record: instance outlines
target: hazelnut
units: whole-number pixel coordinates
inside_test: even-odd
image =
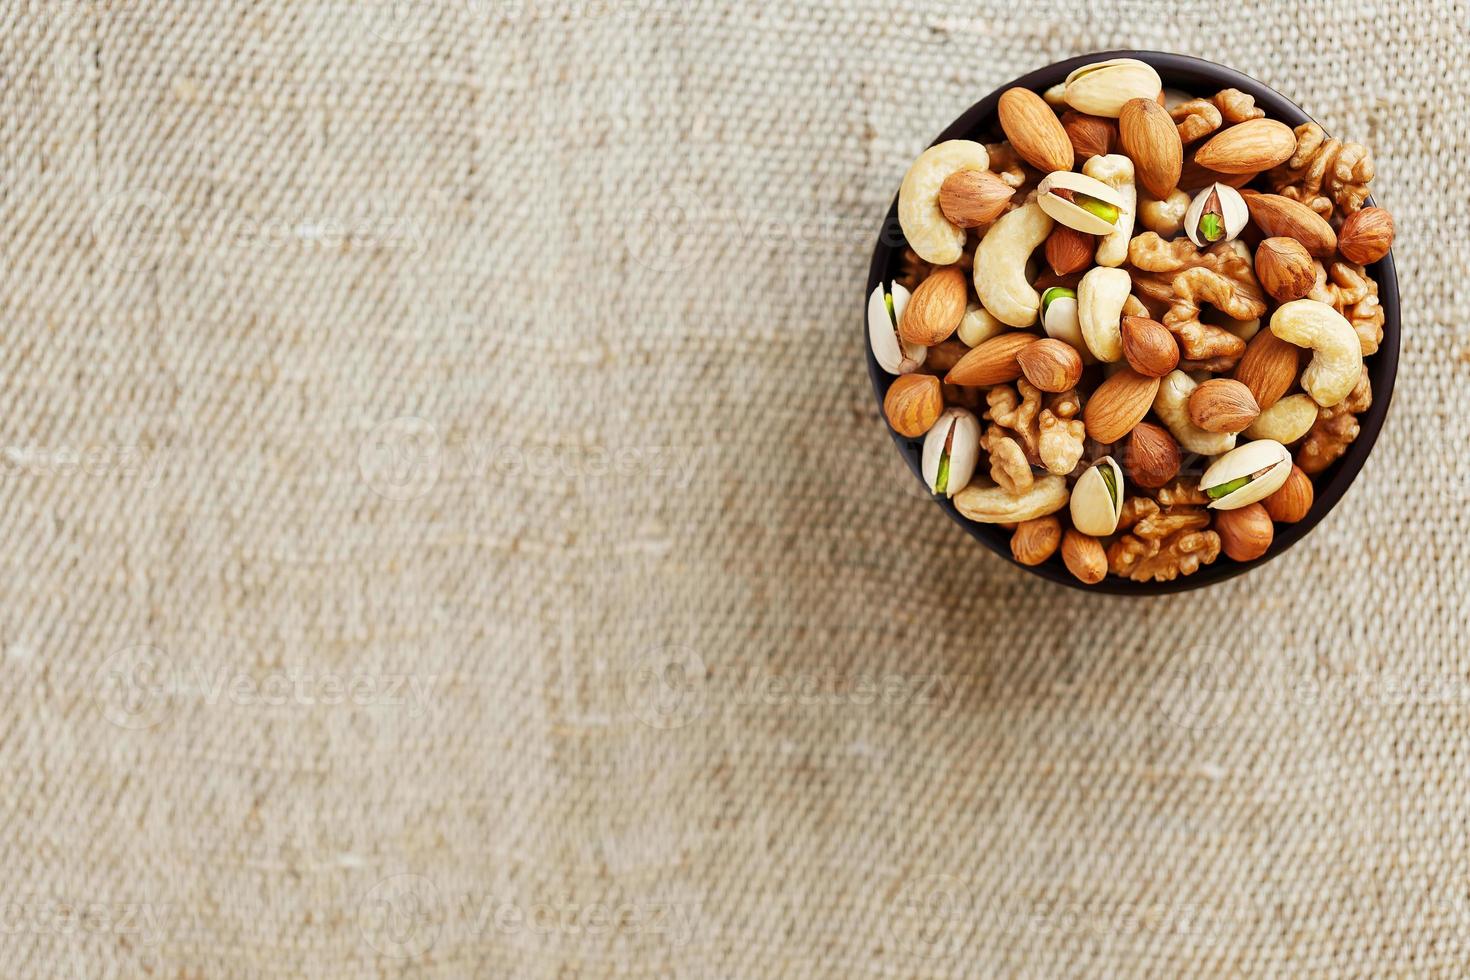
[[[1061,116],[1061,122],[1073,146],[1076,158],[1083,161],[1092,156],[1110,155],[1118,135],[1117,126],[1113,120],[1069,110]]]
[[[1124,452],[1124,467],[1130,479],[1139,486],[1151,489],[1160,488],[1177,475],[1181,462],[1178,444],[1168,432],[1160,426],[1147,422],[1140,422],[1131,432]]]
[[[1263,240],[1256,250],[1255,265],[1257,276],[1264,290],[1278,301],[1284,303],[1305,297],[1314,285],[1315,273],[1312,256],[1298,240],[1285,237],[1272,237]]]
[[[1124,356],[1131,367],[1140,374],[1149,377],[1162,377],[1170,373],[1177,366],[1179,359],[1178,345],[1173,335],[1161,324],[1149,318],[1129,315],[1123,317],[1121,324],[1122,347]]]
[[[1299,467],[1294,465],[1282,486],[1261,501],[1273,521],[1285,523],[1294,523],[1304,518],[1311,509],[1314,499],[1314,486],[1309,476]]]
[[[1095,236],[1057,223],[1048,238],[1045,249],[1046,261],[1056,276],[1063,277],[1085,269],[1093,263]]]
[[[1041,391],[1051,393],[1065,392],[1075,387],[1081,377],[1083,366],[1081,357],[1077,350],[1062,340],[1049,338],[1037,341],[1025,347],[1016,357],[1022,372],[1028,381]]]
[[[1244,430],[1259,416],[1260,410],[1250,388],[1234,379],[1214,378],[1199,384],[1190,395],[1187,403],[1190,420],[1201,429],[1217,433],[1236,433]]]
[[[938,201],[941,211],[950,222],[961,228],[972,228],[988,224],[1001,217],[1015,190],[990,171],[968,169],[957,171],[946,178],[940,188]]]
[[[1394,236],[1394,224],[1391,214],[1383,208],[1369,207],[1360,210],[1346,219],[1339,233],[1338,248],[1341,255],[1349,261],[1359,265],[1367,265],[1382,259],[1390,250]]]
[[[1250,561],[1260,557],[1269,549],[1274,537],[1274,525],[1265,507],[1260,503],[1252,503],[1241,508],[1218,511],[1215,517],[1215,528],[1220,537],[1222,549],[1229,558],[1238,561]]]

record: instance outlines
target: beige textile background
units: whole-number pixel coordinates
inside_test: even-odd
[[[434,0],[358,3],[305,0],[13,0],[0,7],[1,604],[0,609],[0,973],[21,977],[724,977],[1465,975],[1470,969],[1470,632],[1465,385],[1470,378],[1465,200],[1470,47],[1464,2],[814,2],[801,5],[662,0]],[[1022,575],[976,546],[918,493],[883,431],[861,363],[861,294],[876,226],[908,161],[958,113],[1004,80],[1062,56],[1124,45],[1172,49],[1229,62],[1293,96],[1331,129],[1373,145],[1380,200],[1397,214],[1405,315],[1398,397],[1375,455],[1336,513],[1282,560],[1207,592],[1142,602],[1077,594]]]

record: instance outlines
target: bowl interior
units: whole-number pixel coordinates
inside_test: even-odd
[[[1391,253],[1367,269],[1379,285],[1379,297],[1385,316],[1383,340],[1377,353],[1365,359],[1373,389],[1373,405],[1359,417],[1361,432],[1341,459],[1314,478],[1316,499],[1308,516],[1295,524],[1278,524],[1273,544],[1264,557],[1242,564],[1221,555],[1215,563],[1168,583],[1138,583],[1110,576],[1096,585],[1083,585],[1068,572],[1057,556],[1038,566],[1022,566],[1014,562],[1009,549],[1010,532],[997,526],[975,523],[961,516],[948,498],[935,497],[936,504],[980,542],[1005,559],[1045,579],[1088,591],[1134,595],[1154,595],[1198,588],[1233,577],[1276,557],[1306,535],[1336,504],[1361,469],[1377,439],[1390,404],[1398,357],[1400,324],[1397,279]],[[995,111],[1001,92],[1016,85],[1040,92],[1060,82],[1077,67],[1110,58],[1135,58],[1153,65],[1167,86],[1206,95],[1231,86],[1252,95],[1268,116],[1294,126],[1312,120],[1299,106],[1260,82],[1238,71],[1188,56],[1156,51],[1107,51],[1060,61],[1003,85],[970,108],[934,141],[968,138],[991,143],[1002,138]],[[898,221],[895,195],[875,249],[863,303],[878,283],[889,281],[897,271],[906,244]],[[893,378],[879,368],[866,341],[866,322],[863,343],[870,377],[880,406]],[[919,481],[922,439],[909,439],[890,432],[914,475]]]

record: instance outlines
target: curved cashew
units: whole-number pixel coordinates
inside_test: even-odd
[[[1132,278],[1126,270],[1099,266],[1090,270],[1082,277],[1077,290],[1078,317],[1083,338],[1088,348],[1100,362],[1118,362],[1123,356],[1120,324],[1122,311],[1131,294]]]
[[[1121,154],[1090,157],[1083,165],[1082,173],[1116,189],[1124,204],[1114,225],[1114,230],[1100,239],[1095,254],[1096,261],[1100,266],[1114,267],[1121,266],[1128,256],[1128,249],[1134,228],[1137,199],[1134,164],[1130,158]]]
[[[941,211],[938,201],[941,186],[948,177],[960,170],[988,170],[989,157],[983,145],[969,140],[954,140],[938,144],[924,151],[910,168],[901,185],[898,211],[901,228],[910,247],[924,260],[935,265],[950,265],[960,260],[966,240],[966,231],[951,223]]]
[[[1002,322],[1015,327],[1030,327],[1037,321],[1041,298],[1029,281],[1026,268],[1032,252],[1046,240],[1053,227],[1053,220],[1033,200],[999,218],[981,240],[976,250],[973,269],[976,292],[985,309]]]
[[[1315,423],[1319,413],[1319,407],[1311,396],[1304,394],[1296,394],[1281,399],[1263,411],[1244,433],[1250,440],[1267,439],[1287,445],[1305,436]]]
[[[969,303],[957,331],[957,336],[967,347],[974,347],[986,340],[1006,331],[1009,328],[978,304]]]
[[[1162,379],[1152,409],[1165,424],[1180,446],[1188,452],[1211,456],[1222,454],[1234,448],[1237,437],[1235,433],[1214,433],[1196,426],[1190,419],[1187,408],[1189,397],[1198,383],[1186,373],[1176,369]]]
[[[1286,303],[1278,308],[1271,318],[1270,329],[1279,338],[1301,347],[1312,349],[1314,353],[1310,363],[1301,375],[1301,386],[1321,407],[1330,408],[1343,401],[1357,384],[1362,370],[1361,344],[1350,323],[1331,306],[1314,300],[1304,299]]]
[[[1051,474],[1036,478],[1029,489],[1019,494],[1013,494],[996,484],[981,485],[975,481],[952,497],[956,508],[963,516],[980,523],[1015,523],[1052,514],[1066,506],[1069,496],[1065,477]]]

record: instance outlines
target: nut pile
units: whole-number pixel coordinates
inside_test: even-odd
[[[1364,206],[1374,169],[1366,148],[1328,138],[1313,122],[1293,128],[1266,117],[1251,96],[1231,88],[1204,98],[1164,88],[1156,70],[1142,61],[1121,59],[1084,66],[1045,94],[1012,87],[998,101],[1001,142],[948,141],[923,152],[899,190],[899,218],[908,246],[900,273],[868,297],[869,339],[878,365],[894,376],[883,410],[895,432],[922,441],[922,475],[933,493],[947,495],[968,519],[1010,527],[1015,560],[1031,566],[1059,557],[1080,581],[1096,584],[1110,574],[1137,581],[1169,581],[1218,560],[1252,561],[1270,549],[1276,524],[1302,520],[1313,506],[1313,478],[1343,455],[1372,399],[1364,358],[1377,352],[1385,323],[1374,280],[1363,268],[1388,254],[1395,228],[1386,210]]]

